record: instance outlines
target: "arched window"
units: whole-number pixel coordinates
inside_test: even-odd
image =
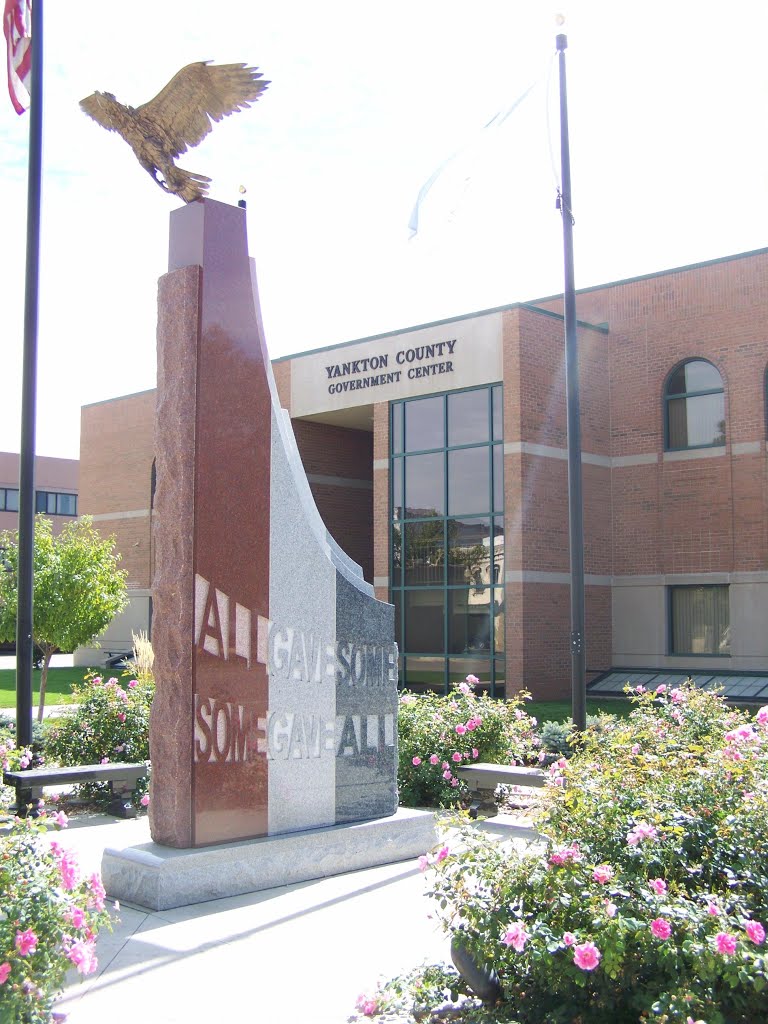
[[[705,360],[693,359],[678,366],[669,376],[665,391],[665,450],[680,450],[725,445],[725,411],[723,383],[719,372],[715,366]]]

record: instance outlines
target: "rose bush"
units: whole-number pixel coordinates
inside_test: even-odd
[[[398,780],[400,802],[406,806],[449,806],[460,802],[466,795],[466,789],[454,771],[459,766],[484,761],[507,764],[536,762],[540,741],[536,734],[536,719],[525,713],[524,704],[529,695],[522,691],[503,702],[476,693],[477,678],[470,674],[465,681],[454,685],[449,695],[402,693],[399,699],[398,722],[399,765]]]
[[[432,889],[444,926],[479,962],[497,971],[507,1000],[495,1018],[534,1024],[604,1024],[655,1020],[685,1024],[745,1024],[768,1019],[768,981],[765,937],[768,924],[768,707],[754,717],[729,707],[717,696],[690,686],[635,693],[633,714],[597,734],[585,733],[571,759],[556,762],[537,825],[547,846],[520,850],[471,828],[440,857],[428,858],[435,875]]]
[[[105,681],[101,676],[89,673],[81,684],[73,683],[72,692],[75,697],[75,709],[62,718],[49,730],[46,749],[49,760],[64,765],[93,764],[112,762],[149,762],[149,717],[154,691],[154,684],[151,677],[127,678],[122,684],[115,676]],[[107,794],[107,785],[91,783],[80,788],[88,795]],[[134,793],[134,802],[140,803],[148,788],[148,778],[140,780]]]
[[[50,821],[62,827],[66,825],[66,816],[60,812],[51,818],[43,813],[39,819],[15,820],[0,838],[0,891],[3,897],[0,912],[0,1021],[4,1024],[47,1024],[52,1018],[52,1004],[63,983],[67,971],[74,968],[84,976],[96,970],[95,939],[100,927],[111,927],[110,915],[105,905],[105,893],[98,873],[84,878],[73,853],[45,837]]]

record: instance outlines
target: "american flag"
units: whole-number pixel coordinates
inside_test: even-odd
[[[3,28],[7,43],[7,69],[9,93],[15,110],[21,115],[29,106],[30,101],[29,86],[31,71],[31,0],[5,0]]]

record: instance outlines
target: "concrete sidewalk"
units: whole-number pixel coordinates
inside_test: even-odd
[[[425,890],[429,882],[414,860],[157,913],[121,904],[113,933],[104,932],[98,939],[99,972],[83,980],[72,971],[56,1010],[67,1013],[67,1024],[193,1024],[216,1021],[256,1021],[278,1024],[345,1024],[361,991],[373,991],[377,982],[426,962],[450,962],[448,939],[439,931]],[[121,820],[102,815],[75,817],[67,830],[55,833],[58,842],[77,851],[83,870],[99,870],[103,848],[128,846],[149,841],[148,819]]]

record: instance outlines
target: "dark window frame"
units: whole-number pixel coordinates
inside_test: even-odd
[[[78,514],[77,508],[78,502],[78,497],[77,493],[69,492],[62,492],[46,490],[35,490],[35,513],[51,516],[57,516],[69,518],[77,518]],[[70,498],[74,499],[75,512],[65,512],[59,511],[59,498]],[[55,497],[55,512],[48,511],[48,502],[50,497]],[[46,508],[42,510],[39,506],[44,495]]]
[[[491,566],[495,563],[493,539],[497,534],[504,536],[504,509],[495,509],[494,472],[494,451],[498,448],[502,453],[501,466],[503,475],[503,386],[500,382],[398,400],[390,403],[390,431],[389,464],[390,471],[389,564],[390,600],[396,607],[398,641],[400,645],[400,681],[402,685],[409,659],[439,659],[443,661],[441,688],[447,694],[451,683],[459,681],[451,678],[451,665],[465,657],[476,665],[467,671],[478,671],[476,662],[487,663],[488,687],[492,696],[503,695],[506,678],[505,647],[503,640],[498,650],[495,642],[494,609],[505,605],[505,587],[501,572],[491,571],[491,580],[482,586],[490,591],[488,618],[490,642],[487,652],[474,650],[463,655],[450,651],[450,610],[449,591],[462,590],[472,594],[477,586],[473,580],[462,586],[448,582],[447,524],[452,520],[487,518],[490,526]],[[487,510],[456,511],[449,515],[449,452],[475,448],[486,450],[489,466]],[[444,514],[434,517],[407,514],[407,504],[405,462],[408,457],[440,452],[444,460],[443,485]],[[436,588],[443,592],[443,651],[406,651],[407,634],[405,618],[407,592]],[[443,583],[429,581],[421,585],[406,583],[406,569],[408,526],[420,522],[443,523]],[[449,444],[449,395],[480,390],[488,391],[488,428],[486,441]],[[433,398],[442,398],[444,446],[438,448],[410,449],[407,435],[405,407],[408,403]],[[395,582],[395,570],[393,536],[396,529],[400,530],[401,549],[399,582]],[[394,504],[396,476],[400,483],[399,489],[402,505],[398,515]]]
[[[701,584],[671,584],[666,587],[667,621],[667,648],[668,656],[676,658],[711,658],[730,659],[732,655],[730,649],[723,654],[718,651],[708,652],[678,651],[674,649],[674,621],[673,592],[681,590],[723,590],[727,592],[728,606],[728,624],[726,628],[730,631],[731,627],[730,604],[730,584],[699,583]]]
[[[12,513],[18,512],[19,491],[19,487],[0,487],[0,511]],[[8,494],[10,493],[16,495],[16,508],[8,508]]]
[[[725,447],[727,439],[727,418],[725,414],[725,387],[722,374],[718,367],[710,360],[697,356],[693,356],[680,361],[670,370],[664,382],[663,401],[664,452],[686,451]],[[723,394],[723,412],[725,428],[723,440],[696,445],[672,446],[670,439],[669,408],[672,401],[686,401],[690,399]],[[670,383],[677,372],[688,364],[697,362],[704,363],[710,366],[717,372],[721,382],[721,387],[670,394],[669,389]]]

